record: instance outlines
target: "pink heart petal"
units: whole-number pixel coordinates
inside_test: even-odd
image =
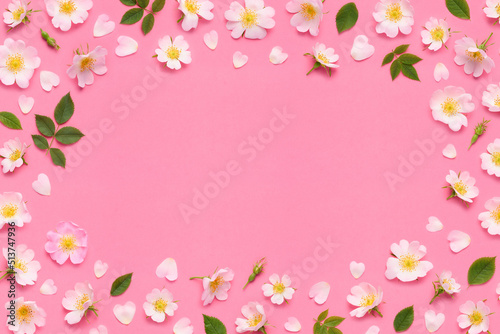
[[[461,231],[455,230],[454,230],[449,233],[448,238],[449,243],[450,241],[450,247],[453,252],[457,253],[463,250],[469,246],[471,242],[471,239],[469,235]]]
[[[330,285],[326,282],[320,282],[312,286],[309,292],[309,297],[314,299],[315,302],[320,305],[325,303],[328,298],[328,297],[330,290]]]
[[[352,276],[356,279],[360,278],[363,274],[365,270],[365,265],[362,263],[358,263],[354,261],[353,260],[350,264],[350,269]]]
[[[125,325],[127,325],[131,323],[134,317],[136,311],[136,307],[134,303],[130,301],[123,305],[118,304],[114,306],[113,311],[113,312],[115,316],[119,322]]]
[[[426,226],[427,231],[432,232],[434,232],[441,231],[443,228],[444,227],[442,223],[437,217],[432,216],[428,218],[428,223]]]
[[[33,97],[28,97],[24,95],[21,95],[18,99],[18,103],[22,113],[24,114],[28,114],[32,109],[35,101]]]
[[[108,334],[108,330],[107,329],[104,325],[101,325],[96,328],[92,328],[89,332],[89,334]]]
[[[374,54],[375,50],[374,46],[369,44],[369,41],[367,36],[363,35],[358,35],[354,40],[353,46],[351,50],[351,55],[353,59],[357,61],[361,61],[366,59],[370,57]]]
[[[301,329],[301,325],[297,318],[293,317],[289,317],[287,322],[284,325],[285,329],[290,332],[299,332]]]
[[[100,260],[99,260],[95,262],[94,267],[94,272],[96,277],[99,278],[100,278],[105,275],[109,267],[107,263],[104,263]]]
[[[204,42],[208,48],[212,49],[210,50],[215,50],[218,44],[218,33],[214,30],[212,30],[204,35]]]
[[[166,278],[170,281],[175,281],[178,277],[178,273],[176,261],[172,258],[167,258],[157,267],[156,272],[157,277],[162,278]]]
[[[131,55],[137,52],[138,48],[138,44],[135,40],[130,37],[126,36],[119,36],[117,40],[119,45],[116,47],[115,52],[117,56],[123,57]]]
[[[38,179],[32,183],[32,187],[35,191],[41,195],[45,196],[49,196],[51,193],[51,185],[48,176],[42,173],[38,175]]]
[[[174,334],[191,334],[194,332],[193,327],[189,318],[185,317],[184,317],[179,320],[176,323],[173,328],[173,330]]]
[[[274,46],[272,50],[269,57],[271,63],[277,65],[281,64],[288,58],[288,54],[283,52],[283,50],[281,47],[277,46]]]
[[[53,88],[58,86],[60,83],[60,79],[58,75],[56,73],[48,71],[41,71],[40,74],[40,82],[42,89],[48,92],[50,92]]]
[[[104,14],[100,14],[95,23],[93,33],[95,38],[96,37],[101,37],[109,34],[113,32],[115,28],[115,22],[111,21],[108,15]]]
[[[437,314],[432,310],[427,310],[424,316],[426,327],[428,331],[428,332],[432,333],[437,331],[443,324],[445,320],[445,315],[442,313]]]
[[[248,61],[248,56],[242,54],[240,51],[236,51],[233,55],[233,64],[236,69],[240,68],[245,65]]]
[[[42,285],[40,288],[40,293],[44,295],[53,295],[57,292],[57,288],[55,285],[53,280],[51,279],[47,279]]]

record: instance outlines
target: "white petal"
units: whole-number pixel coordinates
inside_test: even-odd
[[[60,83],[60,79],[58,75],[55,73],[48,71],[41,71],[40,74],[40,82],[42,89],[48,92],[49,92],[54,88],[52,87],[57,87]]]
[[[360,278],[363,274],[365,270],[365,266],[364,263],[358,263],[354,261],[353,260],[350,264],[350,269],[352,276],[356,279]]]
[[[471,239],[469,235],[463,232],[456,230],[454,230],[449,233],[448,237],[448,241],[450,241],[450,247],[453,252],[457,253],[461,251],[469,246],[471,242]]]
[[[364,35],[358,35],[354,40],[353,46],[351,50],[351,55],[354,60],[359,61],[365,60],[373,55],[375,51],[375,49],[373,45],[369,44],[368,39],[369,38]]]
[[[45,196],[49,196],[51,193],[51,185],[48,176],[42,173],[38,175],[38,179],[32,183],[32,187],[35,191],[41,195]]]
[[[53,280],[51,279],[47,279],[42,285],[40,288],[40,293],[44,295],[53,295],[57,292],[57,288],[55,285]]]
[[[105,275],[109,267],[107,263],[103,263],[101,260],[97,260],[94,265],[94,272],[96,277],[99,278],[100,278]]]
[[[173,333],[176,334],[192,334],[193,332],[193,327],[189,318],[185,317],[177,321],[173,328]]]
[[[283,50],[281,47],[277,46],[275,47],[273,47],[269,57],[271,63],[275,64],[276,65],[282,64],[288,57],[288,54],[283,52]]]
[[[24,95],[21,95],[18,99],[18,103],[21,110],[23,114],[28,114],[32,109],[34,105],[34,101],[35,102],[33,97],[28,97]]]
[[[297,318],[293,317],[289,317],[287,322],[284,325],[285,329],[290,332],[299,332],[301,329],[301,325]]]
[[[314,299],[315,302],[320,305],[325,303],[328,298],[328,297],[330,290],[330,285],[326,282],[320,282],[312,286],[309,292],[309,297]]]
[[[167,258],[157,267],[156,272],[157,277],[162,278],[166,278],[170,281],[175,281],[178,277],[178,273],[176,261],[172,258]]]
[[[236,51],[233,55],[233,64],[236,69],[240,68],[245,65],[248,61],[248,56],[242,54],[240,51]]]
[[[204,41],[207,47],[214,51],[217,46],[218,42],[218,34],[215,30],[211,30],[211,31],[205,34],[204,37]]]
[[[499,301],[500,299],[500,283],[499,283],[496,289],[496,292],[499,296]]]
[[[124,57],[136,53],[138,49],[138,44],[135,40],[130,37],[126,36],[119,36],[117,40],[119,45],[116,47],[115,52],[117,56]]]
[[[443,324],[445,320],[445,314],[441,313],[436,314],[433,310],[429,310],[425,313],[424,318],[425,316],[425,322],[427,330],[431,333],[436,332]]]
[[[136,307],[134,303],[130,301],[129,300],[126,304],[122,305],[118,304],[114,306],[113,311],[114,314],[118,321],[125,325],[126,325],[130,324],[134,317],[136,311]]]
[[[448,144],[443,150],[442,152],[444,157],[451,159],[452,159],[456,158],[457,154],[457,152],[455,146],[452,144]]]
[[[367,331],[366,334],[378,334],[380,332],[380,328],[379,327],[374,325],[375,326],[371,326]]]
[[[432,216],[428,218],[428,223],[426,226],[427,231],[432,232],[434,232],[441,231],[443,228],[444,227],[442,223],[437,217],[433,216]]]
[[[449,77],[449,71],[446,66],[442,63],[438,63],[435,68],[434,71],[434,77],[437,82],[440,82],[442,79],[447,80]]]
[[[89,332],[89,334],[108,334],[108,332],[107,328],[103,325],[99,325],[98,328],[92,328]]]
[[[100,14],[98,18],[95,23],[93,33],[95,38],[96,37],[101,37],[109,34],[114,31],[115,27],[115,22],[111,21],[108,15],[104,14]]]

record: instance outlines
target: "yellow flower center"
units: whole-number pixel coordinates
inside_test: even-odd
[[[185,2],[185,6],[187,10],[187,11],[193,14],[197,14],[200,8],[200,4],[195,0],[188,0]]]
[[[161,298],[157,300],[153,303],[153,307],[154,306],[156,312],[164,313],[166,308],[168,304],[168,302]]]
[[[500,107],[500,95],[497,95],[494,101],[494,105],[498,107]]]
[[[500,152],[494,152],[492,155],[492,161],[496,166],[500,166]]]
[[[419,263],[419,262],[414,255],[410,254],[406,254],[399,258],[399,265],[402,271],[408,272],[412,272],[415,271]]]
[[[22,273],[27,273],[28,271],[28,269],[26,265],[25,261],[21,260],[17,258],[16,257],[14,264],[14,268],[18,269],[22,271],[24,272]]]
[[[282,294],[285,290],[286,288],[284,284],[282,283],[278,283],[273,286],[273,290],[274,294]]]
[[[400,4],[398,3],[394,3],[390,5],[389,5],[386,11],[386,19],[391,21],[394,22],[399,22],[403,17],[403,15]]]
[[[215,293],[224,282],[225,284],[225,280],[220,276],[217,276],[217,278],[211,282],[209,284],[210,289],[212,293]]]
[[[240,20],[244,28],[250,28],[257,25],[258,23],[258,18],[257,13],[253,10],[249,9],[245,9],[241,14],[240,16]]]
[[[500,204],[496,209],[491,212],[491,216],[495,221],[496,224],[500,225]]]
[[[26,13],[25,12],[24,8],[22,7],[19,8],[13,12],[12,11],[13,18],[15,21],[19,21],[21,18],[22,14]]]
[[[452,98],[448,98],[441,104],[442,110],[446,115],[450,117],[455,115],[460,112],[461,108],[461,107],[458,101]]]
[[[76,241],[76,237],[72,234],[67,234],[69,235],[65,235],[60,239],[59,243],[59,247],[63,252],[68,253],[72,253],[78,247]]]
[[[17,150],[13,151],[9,157],[9,161],[10,160],[13,162],[17,161],[20,157],[21,159],[21,151],[19,149],[15,149]]]
[[[80,63],[80,71],[82,72],[93,69],[96,61],[96,59],[86,56],[88,57],[83,58]]]
[[[500,15],[500,4],[498,4],[495,8],[498,15]]]
[[[444,36],[444,31],[442,27],[441,26],[437,26],[439,27],[436,27],[430,31],[431,36],[434,41],[442,41],[442,40]]]
[[[4,218],[12,218],[16,215],[18,210],[18,206],[13,204],[6,204],[1,208],[0,213]]]
[[[22,71],[25,67],[24,57],[21,54],[17,53],[16,54],[12,54],[7,58],[6,65],[7,69],[11,72],[15,74],[16,74]]]
[[[374,294],[370,294],[365,296],[361,299],[360,306],[365,307],[372,306],[375,301],[376,297]]]
[[[181,52],[178,48],[174,46],[170,46],[167,50],[166,53],[167,57],[173,60],[175,60],[179,59]]]
[[[84,304],[90,300],[90,298],[87,294],[83,294],[77,299],[74,305],[75,309],[82,311],[84,308]]]
[[[467,192],[468,187],[461,181],[457,181],[453,186],[454,190],[461,195],[465,195]]]
[[[300,12],[304,19],[307,21],[314,19],[316,16],[317,15],[316,10],[312,4],[308,3],[302,3]]]
[[[18,309],[16,313],[16,317],[19,323],[20,324],[24,323],[29,324],[33,318],[34,317],[34,313],[32,308],[28,305],[23,305],[18,308]]]
[[[69,0],[67,1],[59,1],[59,12],[66,15],[71,15],[77,8],[73,0]]]
[[[480,325],[483,321],[483,315],[478,311],[473,311],[468,317],[471,323],[476,326]]]
[[[469,51],[466,51],[466,55],[468,56],[470,60],[475,62],[482,63],[484,59],[483,55],[478,51],[473,52]]]
[[[329,59],[322,53],[318,53],[317,58],[320,62],[324,64],[328,64],[329,63]]]
[[[249,327],[254,327],[258,325],[262,320],[263,316],[260,314],[256,315],[255,315],[251,318],[247,320],[247,323]]]

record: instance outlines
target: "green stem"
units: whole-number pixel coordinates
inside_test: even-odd
[[[55,138],[55,135],[57,132],[59,128],[59,124],[55,130],[54,135],[54,136],[53,136],[49,145],[49,149],[48,147],[47,152],[46,154],[47,156],[50,151],[52,145]]]
[[[373,308],[374,311],[383,318],[383,316],[381,312],[379,311],[378,307]]]
[[[188,278],[191,280],[196,279],[200,279],[209,278],[206,276],[202,276],[204,277],[192,277]]]

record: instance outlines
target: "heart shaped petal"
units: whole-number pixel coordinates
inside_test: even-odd
[[[131,55],[137,52],[138,48],[138,44],[135,40],[130,37],[126,36],[119,36],[117,40],[119,45],[116,47],[115,52],[117,56],[123,57]]]
[[[427,327],[428,332],[432,333],[437,331],[443,324],[445,320],[445,314],[441,313],[436,314],[433,310],[427,310],[424,316],[425,318],[426,329]]]
[[[40,74],[40,82],[42,89],[48,92],[50,92],[53,88],[58,86],[60,84],[60,80],[59,76],[55,73],[50,71],[41,71]]]
[[[471,242],[471,239],[469,235],[461,231],[455,230],[454,230],[449,233],[448,238],[449,243],[450,241],[450,247],[453,252],[457,253],[463,250],[469,246]]]
[[[435,68],[434,71],[434,77],[437,82],[440,82],[443,78],[443,80],[447,80],[449,77],[449,71],[446,66],[442,63],[438,63]]]
[[[431,232],[435,232],[440,231],[444,228],[444,226],[440,220],[436,217],[434,216],[432,216],[428,218],[428,223],[426,226],[427,231]]]
[[[288,58],[288,54],[283,52],[283,51],[282,47],[276,46],[274,46],[269,56],[270,62],[273,64],[277,65],[281,64]]]
[[[297,318],[293,317],[289,317],[287,322],[284,325],[285,329],[290,332],[299,332],[301,329],[301,325]]]
[[[104,325],[101,325],[96,328],[92,328],[89,332],[89,334],[108,334],[108,330],[107,329]]]
[[[190,319],[186,317],[184,317],[177,321],[173,328],[173,330],[174,334],[192,334],[194,330],[192,325]]]
[[[122,305],[118,304],[114,306],[113,311],[113,312],[115,316],[119,322],[125,325],[127,325],[131,323],[134,317],[136,310],[136,306],[133,302],[129,301],[126,304]]]
[[[236,51],[233,55],[233,64],[236,69],[240,68],[245,65],[248,61],[248,56],[242,54],[240,51]]]
[[[100,14],[95,23],[93,31],[94,37],[101,37],[109,34],[113,32],[115,28],[115,22],[111,21],[108,15],[104,14]]]
[[[27,114],[32,110],[35,101],[33,97],[28,97],[24,95],[21,95],[18,99],[18,104],[23,114]]]
[[[178,277],[178,271],[176,261],[172,258],[167,258],[157,267],[156,272],[157,277],[162,278],[166,278],[170,281],[175,281]]]
[[[204,42],[208,48],[209,48],[214,51],[218,44],[218,34],[215,30],[211,30],[211,31],[205,34],[204,35]]]
[[[96,277],[99,278],[100,278],[105,275],[109,267],[107,263],[104,263],[100,260],[99,260],[95,262],[94,267],[94,272]]]
[[[40,293],[44,295],[53,295],[57,292],[57,288],[55,285],[53,280],[51,279],[47,279],[42,285],[40,288]]]
[[[367,330],[366,334],[378,334],[380,332],[380,328],[377,326],[374,325],[372,326]]]
[[[352,276],[356,279],[360,278],[363,274],[365,270],[365,266],[364,263],[358,263],[354,261],[353,260],[350,264],[350,269]]]
[[[351,55],[353,59],[357,61],[361,61],[367,59],[373,55],[375,51],[375,50],[374,46],[369,44],[369,41],[367,36],[363,35],[358,35],[354,40],[353,46],[351,50]]]
[[[444,157],[451,159],[453,159],[457,156],[457,152],[455,147],[453,144],[449,144],[443,149],[442,153]]]
[[[328,297],[330,290],[330,285],[326,282],[319,282],[312,286],[309,292],[309,297],[314,299],[315,302],[320,305],[325,303],[328,298]]]
[[[499,283],[496,289],[496,292],[499,296],[499,301],[500,299],[500,283]]]
[[[38,179],[32,183],[32,187],[35,191],[41,195],[45,196],[49,196],[51,193],[51,185],[48,176],[42,173],[38,175]]]

